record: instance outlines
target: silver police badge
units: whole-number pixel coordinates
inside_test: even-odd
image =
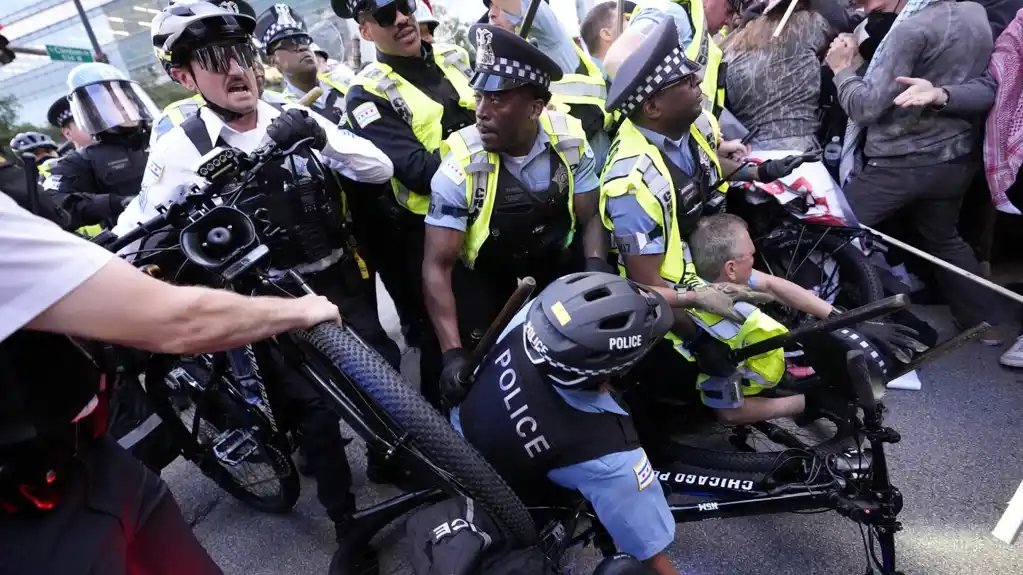
[[[291,14],[290,6],[283,4],[276,4],[274,8],[277,14],[277,24],[282,28],[301,28],[301,27]]]
[[[492,46],[492,31],[480,28],[476,30],[477,56],[477,64],[484,66],[493,66],[495,62],[495,57]]]
[[[559,190],[563,190],[567,187],[568,183],[568,173],[567,169],[563,163],[560,163],[552,179],[558,186]]]

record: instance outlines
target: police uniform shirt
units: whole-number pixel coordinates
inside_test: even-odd
[[[112,232],[120,236],[158,214],[157,206],[179,202],[190,184],[197,182],[196,171],[201,155],[189,139],[180,124],[161,139],[151,151],[140,193],[124,210]],[[368,183],[382,183],[388,181],[393,172],[390,160],[370,142],[332,124],[314,112],[294,104],[287,104],[285,109],[294,107],[304,109],[323,127],[327,135],[327,145],[319,155],[325,166],[337,171],[346,178]],[[239,133],[208,108],[201,108],[199,114],[207,128],[212,143],[220,141],[249,154],[269,140],[265,134],[272,120],[281,114],[276,108],[261,100],[257,104],[257,124],[254,129]]]
[[[113,254],[96,245],[61,230],[56,224],[35,216],[17,205],[9,195],[0,192],[0,342],[17,331],[91,277],[112,259]]]
[[[694,33],[690,17],[684,6],[670,0],[649,0],[634,13],[629,23],[629,27],[639,30],[646,29],[651,30],[656,28],[668,15],[675,20],[680,46],[687,46],[692,40]]]
[[[675,535],[675,523],[664,494],[644,450],[640,448],[629,451],[614,453],[592,460],[552,470],[548,474],[549,479],[560,486],[570,490],[578,490],[592,505],[602,524],[610,534],[619,550],[642,560],[650,559],[673,542]],[[597,391],[569,390],[553,387],[561,398],[575,410],[592,413],[608,412],[623,415],[628,415],[609,393]],[[498,343],[512,330],[524,322],[530,306],[529,301],[512,319],[499,337]],[[451,411],[450,420],[455,429],[461,434],[460,407]]]
[[[387,100],[369,93],[361,86],[353,85],[347,94],[345,106],[348,112],[348,124],[355,133],[379,145],[393,162],[395,178],[413,192],[428,195],[432,178],[440,166],[441,159],[438,151],[428,152],[415,135],[410,125],[398,114]],[[445,107],[442,121],[445,137],[457,130],[475,123],[475,111],[460,107],[458,93],[435,62],[432,45],[422,42],[423,52],[420,57],[406,57],[377,53],[377,61],[388,65],[396,73],[431,99]],[[358,117],[353,112],[360,109]]]
[[[459,166],[457,160],[448,155],[431,181],[431,208],[425,219],[427,224],[466,232],[468,211],[464,172]],[[547,192],[551,182],[549,136],[538,123],[538,135],[530,152],[521,158],[500,154],[501,166],[533,193]],[[599,186],[599,176],[593,151],[587,145],[574,174],[574,194],[597,193]],[[451,213],[463,214],[457,217]]]
[[[641,255],[663,254],[667,251],[663,230],[659,230],[660,226],[643,208],[634,193],[607,199],[606,209],[608,217],[613,223],[615,240],[620,245],[630,245],[630,254]],[[648,141],[654,145],[663,153],[667,160],[673,163],[689,176],[695,174],[695,163],[689,143],[690,139],[688,134],[684,135],[680,141],[673,141],[663,135],[641,127],[635,126]]]
[[[326,109],[330,100],[331,93],[338,92],[322,79],[318,78],[317,85],[321,88],[323,92],[319,98],[315,101],[315,106],[322,109]],[[289,82],[285,81],[284,94],[288,98],[296,101],[304,96],[307,92],[295,86]],[[338,93],[334,100],[332,106],[338,110],[342,116],[341,123],[344,122],[345,103],[344,96]]]
[[[580,66],[579,56],[571,37],[547,2],[541,1],[528,36],[536,42],[537,47],[551,58],[557,64],[564,74],[574,74]],[[610,146],[610,138],[604,130],[598,130],[589,143],[595,155],[598,172],[602,168]],[[517,27],[521,24],[524,16],[517,16],[504,12],[505,17]],[[531,2],[527,0],[521,0],[521,14],[527,14]]]

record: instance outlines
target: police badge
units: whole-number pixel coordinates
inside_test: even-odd
[[[292,15],[290,7],[286,4],[277,4],[273,7],[277,14],[277,25],[281,28],[295,28],[302,29],[302,27],[295,19]]]
[[[559,163],[559,164],[554,175],[553,180],[558,186],[559,192],[565,190],[568,184],[568,173],[567,169],[563,163]]]
[[[495,63],[495,55],[492,46],[492,32],[486,29],[480,28],[476,30],[477,56],[477,64],[483,66],[493,66]]]

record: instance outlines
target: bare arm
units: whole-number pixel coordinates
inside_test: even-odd
[[[664,254],[651,254],[649,255],[639,255],[625,256],[625,264],[628,277],[636,282],[647,286],[656,291],[672,305],[675,321],[672,329],[679,335],[688,336],[696,333],[696,326],[688,315],[675,290],[675,286],[660,277],[660,268]]]
[[[608,233],[599,215],[599,194],[597,190],[584,193],[576,194],[573,199],[577,225],[577,229],[583,229],[582,243],[585,258],[593,258],[606,259],[609,249]]]
[[[198,287],[173,286],[150,277],[118,258],[113,258],[91,277],[27,324],[26,328],[109,342],[169,354],[191,354],[231,349],[281,333],[314,325],[322,321],[339,319],[337,308],[321,297],[294,299],[271,297],[246,297],[231,292]]]
[[[451,273],[462,249],[465,235],[463,231],[426,224],[424,243],[424,259],[422,268],[424,296],[427,309],[434,327],[442,351],[462,347],[458,325],[457,312],[451,279]]]
[[[767,274],[756,274],[757,288],[768,293],[784,304],[800,311],[821,319],[826,319],[833,309],[832,305],[798,285],[786,279]]]

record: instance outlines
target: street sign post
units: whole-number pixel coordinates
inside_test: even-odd
[[[82,48],[64,46],[46,45],[45,48],[48,56],[54,61],[81,62],[93,62],[94,58],[91,50]]]

